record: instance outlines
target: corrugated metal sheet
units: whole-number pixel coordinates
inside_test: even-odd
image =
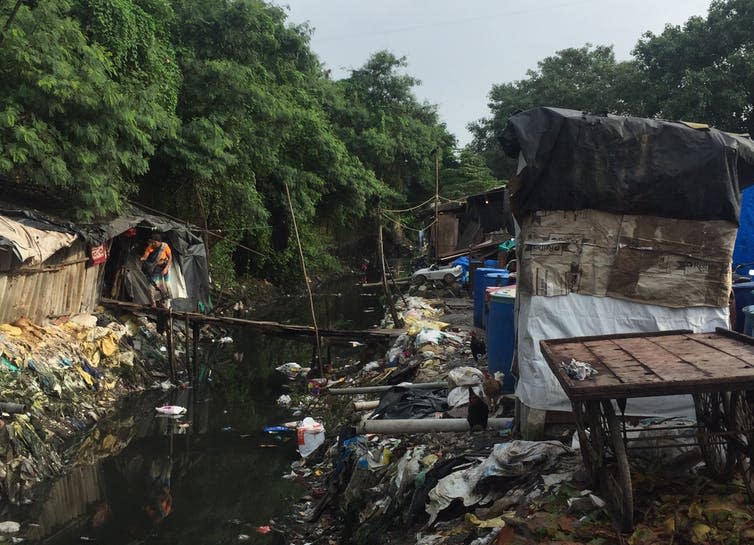
[[[73,314],[92,311],[99,300],[104,265],[89,267],[87,261],[86,244],[82,241],[77,241],[69,248],[59,251],[40,266],[33,269],[20,269],[7,274],[0,274],[0,323],[8,323],[24,317],[34,322],[41,322],[45,317]]]

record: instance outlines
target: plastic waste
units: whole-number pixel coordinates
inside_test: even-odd
[[[293,432],[294,429],[284,426],[276,425],[268,425],[263,428],[264,432],[272,434],[286,432]]]
[[[20,523],[13,521],[5,521],[0,523],[0,533],[7,534],[11,534],[16,533],[20,531]]]
[[[439,344],[443,337],[442,332],[438,329],[427,329],[423,329],[416,335],[415,344],[418,347],[428,343],[435,344]]]
[[[276,404],[279,406],[287,407],[291,405],[292,400],[291,396],[287,394],[283,394],[276,400]]]
[[[286,374],[288,378],[292,380],[296,378],[299,374],[303,374],[308,372],[311,368],[303,367],[295,362],[289,362],[281,365],[275,368],[276,371]]]
[[[187,410],[185,407],[169,405],[165,405],[154,409],[161,414],[173,415],[177,415],[184,414]]]
[[[232,338],[233,337],[226,336],[217,340],[216,342],[220,344],[229,344],[234,342]]]
[[[325,430],[323,425],[310,417],[306,417],[297,428],[297,439],[298,451],[303,458],[307,458],[323,444],[325,440]]]
[[[371,362],[370,362],[364,366],[364,371],[369,371],[376,370],[380,368],[380,365],[378,361],[373,361]]]

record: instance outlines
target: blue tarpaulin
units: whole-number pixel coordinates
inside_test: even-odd
[[[739,227],[733,255],[733,263],[734,267],[744,264],[754,263],[754,187],[748,187],[742,193],[742,198],[741,209],[739,217]],[[748,268],[743,268],[739,272],[744,275],[748,274]]]

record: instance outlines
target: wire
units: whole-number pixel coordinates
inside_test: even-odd
[[[424,206],[435,199],[431,197],[421,203],[406,209],[384,209],[383,212],[397,213],[401,213],[408,212],[415,210]]]
[[[242,244],[231,240],[208,229],[202,228],[191,223],[184,219],[173,216],[163,211],[155,209],[140,203],[126,199],[132,205],[137,206],[146,210],[163,216],[178,222],[183,223],[192,230],[202,232],[224,241],[227,241],[237,247],[258,255],[262,257],[267,257],[267,254],[257,251]]]

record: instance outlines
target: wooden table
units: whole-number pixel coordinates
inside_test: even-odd
[[[754,338],[718,328],[714,333],[693,334],[689,331],[674,331],[572,338],[540,341],[541,350],[572,404],[584,463],[612,510],[622,531],[633,529],[633,496],[627,450],[628,439],[623,415],[627,398],[688,394],[693,396],[697,418],[697,439],[709,471],[722,480],[730,480],[738,462],[750,497],[754,497],[754,349]],[[582,381],[569,377],[562,365],[572,359],[590,364],[599,373]]]

